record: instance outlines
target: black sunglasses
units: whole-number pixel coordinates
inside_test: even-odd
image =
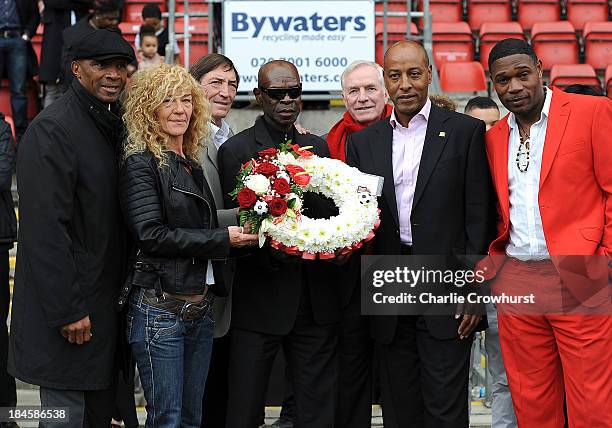
[[[300,97],[302,93],[301,85],[297,87],[283,88],[269,88],[259,87],[260,90],[265,93],[271,98],[279,101],[285,98],[286,94],[292,99],[296,99]]]

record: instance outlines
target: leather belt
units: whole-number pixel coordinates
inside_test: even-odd
[[[158,299],[154,289],[145,289],[143,296],[143,303],[156,308],[166,310],[178,316],[184,321],[194,321],[203,317],[211,308],[214,300],[214,296],[210,289],[210,287],[206,286],[204,297],[199,302],[193,302],[177,299],[168,295],[167,293],[163,293]]]

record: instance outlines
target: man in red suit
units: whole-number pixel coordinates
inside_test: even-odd
[[[612,102],[607,98],[576,95],[545,87],[542,80],[542,64],[526,41],[507,39],[496,44],[489,57],[489,68],[495,89],[502,103],[510,112],[486,134],[487,155],[498,199],[497,237],[490,247],[492,273],[497,275],[492,287],[497,295],[507,291],[516,294],[535,293],[535,305],[498,307],[500,340],[519,428],[560,428],[564,425],[563,398],[566,393],[569,427],[612,427],[612,316],[607,267],[607,260],[612,253]]]

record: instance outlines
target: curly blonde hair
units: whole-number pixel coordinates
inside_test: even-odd
[[[123,102],[124,111],[123,120],[127,129],[127,140],[124,150],[124,158],[149,150],[156,158],[159,166],[167,166],[167,143],[170,137],[162,131],[156,112],[165,100],[184,93],[190,93],[192,97],[193,112],[187,129],[183,138],[183,151],[188,158],[198,162],[202,142],[210,135],[209,124],[211,117],[211,108],[200,85],[183,67],[177,65],[161,64],[146,70],[137,72],[132,79],[129,89],[124,93]]]

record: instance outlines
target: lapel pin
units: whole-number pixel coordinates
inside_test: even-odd
[[[447,134],[443,131],[442,130],[439,134],[439,137],[445,137],[446,135]]]

